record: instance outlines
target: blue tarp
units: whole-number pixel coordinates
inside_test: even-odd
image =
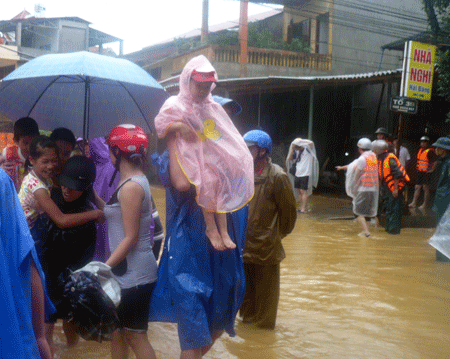
[[[166,188],[166,239],[158,271],[158,280],[152,294],[150,309],[149,321],[161,321],[178,323],[178,327],[181,350],[196,348],[211,344],[211,333],[216,330],[225,330],[229,335],[234,336],[234,321],[243,299],[245,288],[245,278],[242,258],[247,225],[248,210],[247,206],[235,212],[227,214],[228,230],[231,238],[236,244],[236,249],[221,252],[214,250],[205,234],[205,225],[202,212],[195,200],[195,191],[179,192],[171,186],[168,169],[169,157],[167,150],[161,155],[156,154],[152,156],[153,162],[159,169],[161,181]]]

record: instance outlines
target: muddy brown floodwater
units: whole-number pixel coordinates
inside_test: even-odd
[[[360,231],[356,222],[347,219],[352,213],[348,201],[333,198],[313,196],[311,213],[299,215],[294,232],[283,240],[287,256],[281,266],[281,292],[276,329],[272,331],[256,329],[237,320],[236,325],[237,337],[231,338],[224,334],[205,358],[277,359],[284,358],[409,358],[448,358],[450,346],[450,263],[436,262],[434,249],[427,244],[427,240],[434,233],[432,229],[410,228],[402,229],[401,234],[396,236],[388,235],[381,229],[372,228],[371,238],[362,238],[357,235]],[[67,359],[92,358],[110,358],[110,346],[108,342],[100,343],[81,341],[75,348],[66,348],[59,322],[56,328],[56,358]],[[158,358],[178,358],[180,352],[175,325],[168,323],[150,323],[149,336]],[[159,188],[152,188],[158,207],[164,222],[164,191]]]

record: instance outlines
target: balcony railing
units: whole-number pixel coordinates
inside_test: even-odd
[[[327,71],[331,70],[331,56],[329,55],[288,51],[257,48],[248,48],[248,64],[298,68],[303,68]],[[220,62],[239,63],[240,59],[240,48],[232,46],[226,47],[221,47],[217,45],[207,45],[175,57],[173,63],[173,72],[181,71],[185,64],[192,58],[201,54],[205,56],[212,62]]]
[[[248,50],[248,64],[275,66],[288,67],[296,67],[323,70],[327,71],[331,69],[331,56],[320,54],[296,52],[279,50],[255,48],[250,47]],[[240,49],[237,47],[218,47],[214,47],[214,60],[220,62],[233,62],[238,63],[240,58]]]

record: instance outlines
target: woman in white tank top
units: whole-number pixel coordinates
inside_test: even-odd
[[[110,157],[113,164],[120,173],[120,178],[117,189],[104,207],[104,212],[108,222],[108,233],[111,255],[106,262],[111,268],[121,288],[121,302],[117,309],[120,324],[118,330],[113,333],[111,351],[113,359],[127,358],[128,346],[132,349],[137,359],[157,358],[147,336],[150,295],[157,278],[157,267],[155,258],[152,251],[153,223],[150,187],[147,179],[142,171],[141,166],[147,152],[148,140],[144,130],[134,125],[120,125],[112,130],[107,140],[110,150]]]

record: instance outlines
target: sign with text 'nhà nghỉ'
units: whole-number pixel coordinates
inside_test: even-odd
[[[405,45],[403,72],[401,87],[401,96],[405,96],[410,98],[414,98],[427,101],[431,100],[436,48],[434,45],[426,44],[412,41],[408,41]]]

